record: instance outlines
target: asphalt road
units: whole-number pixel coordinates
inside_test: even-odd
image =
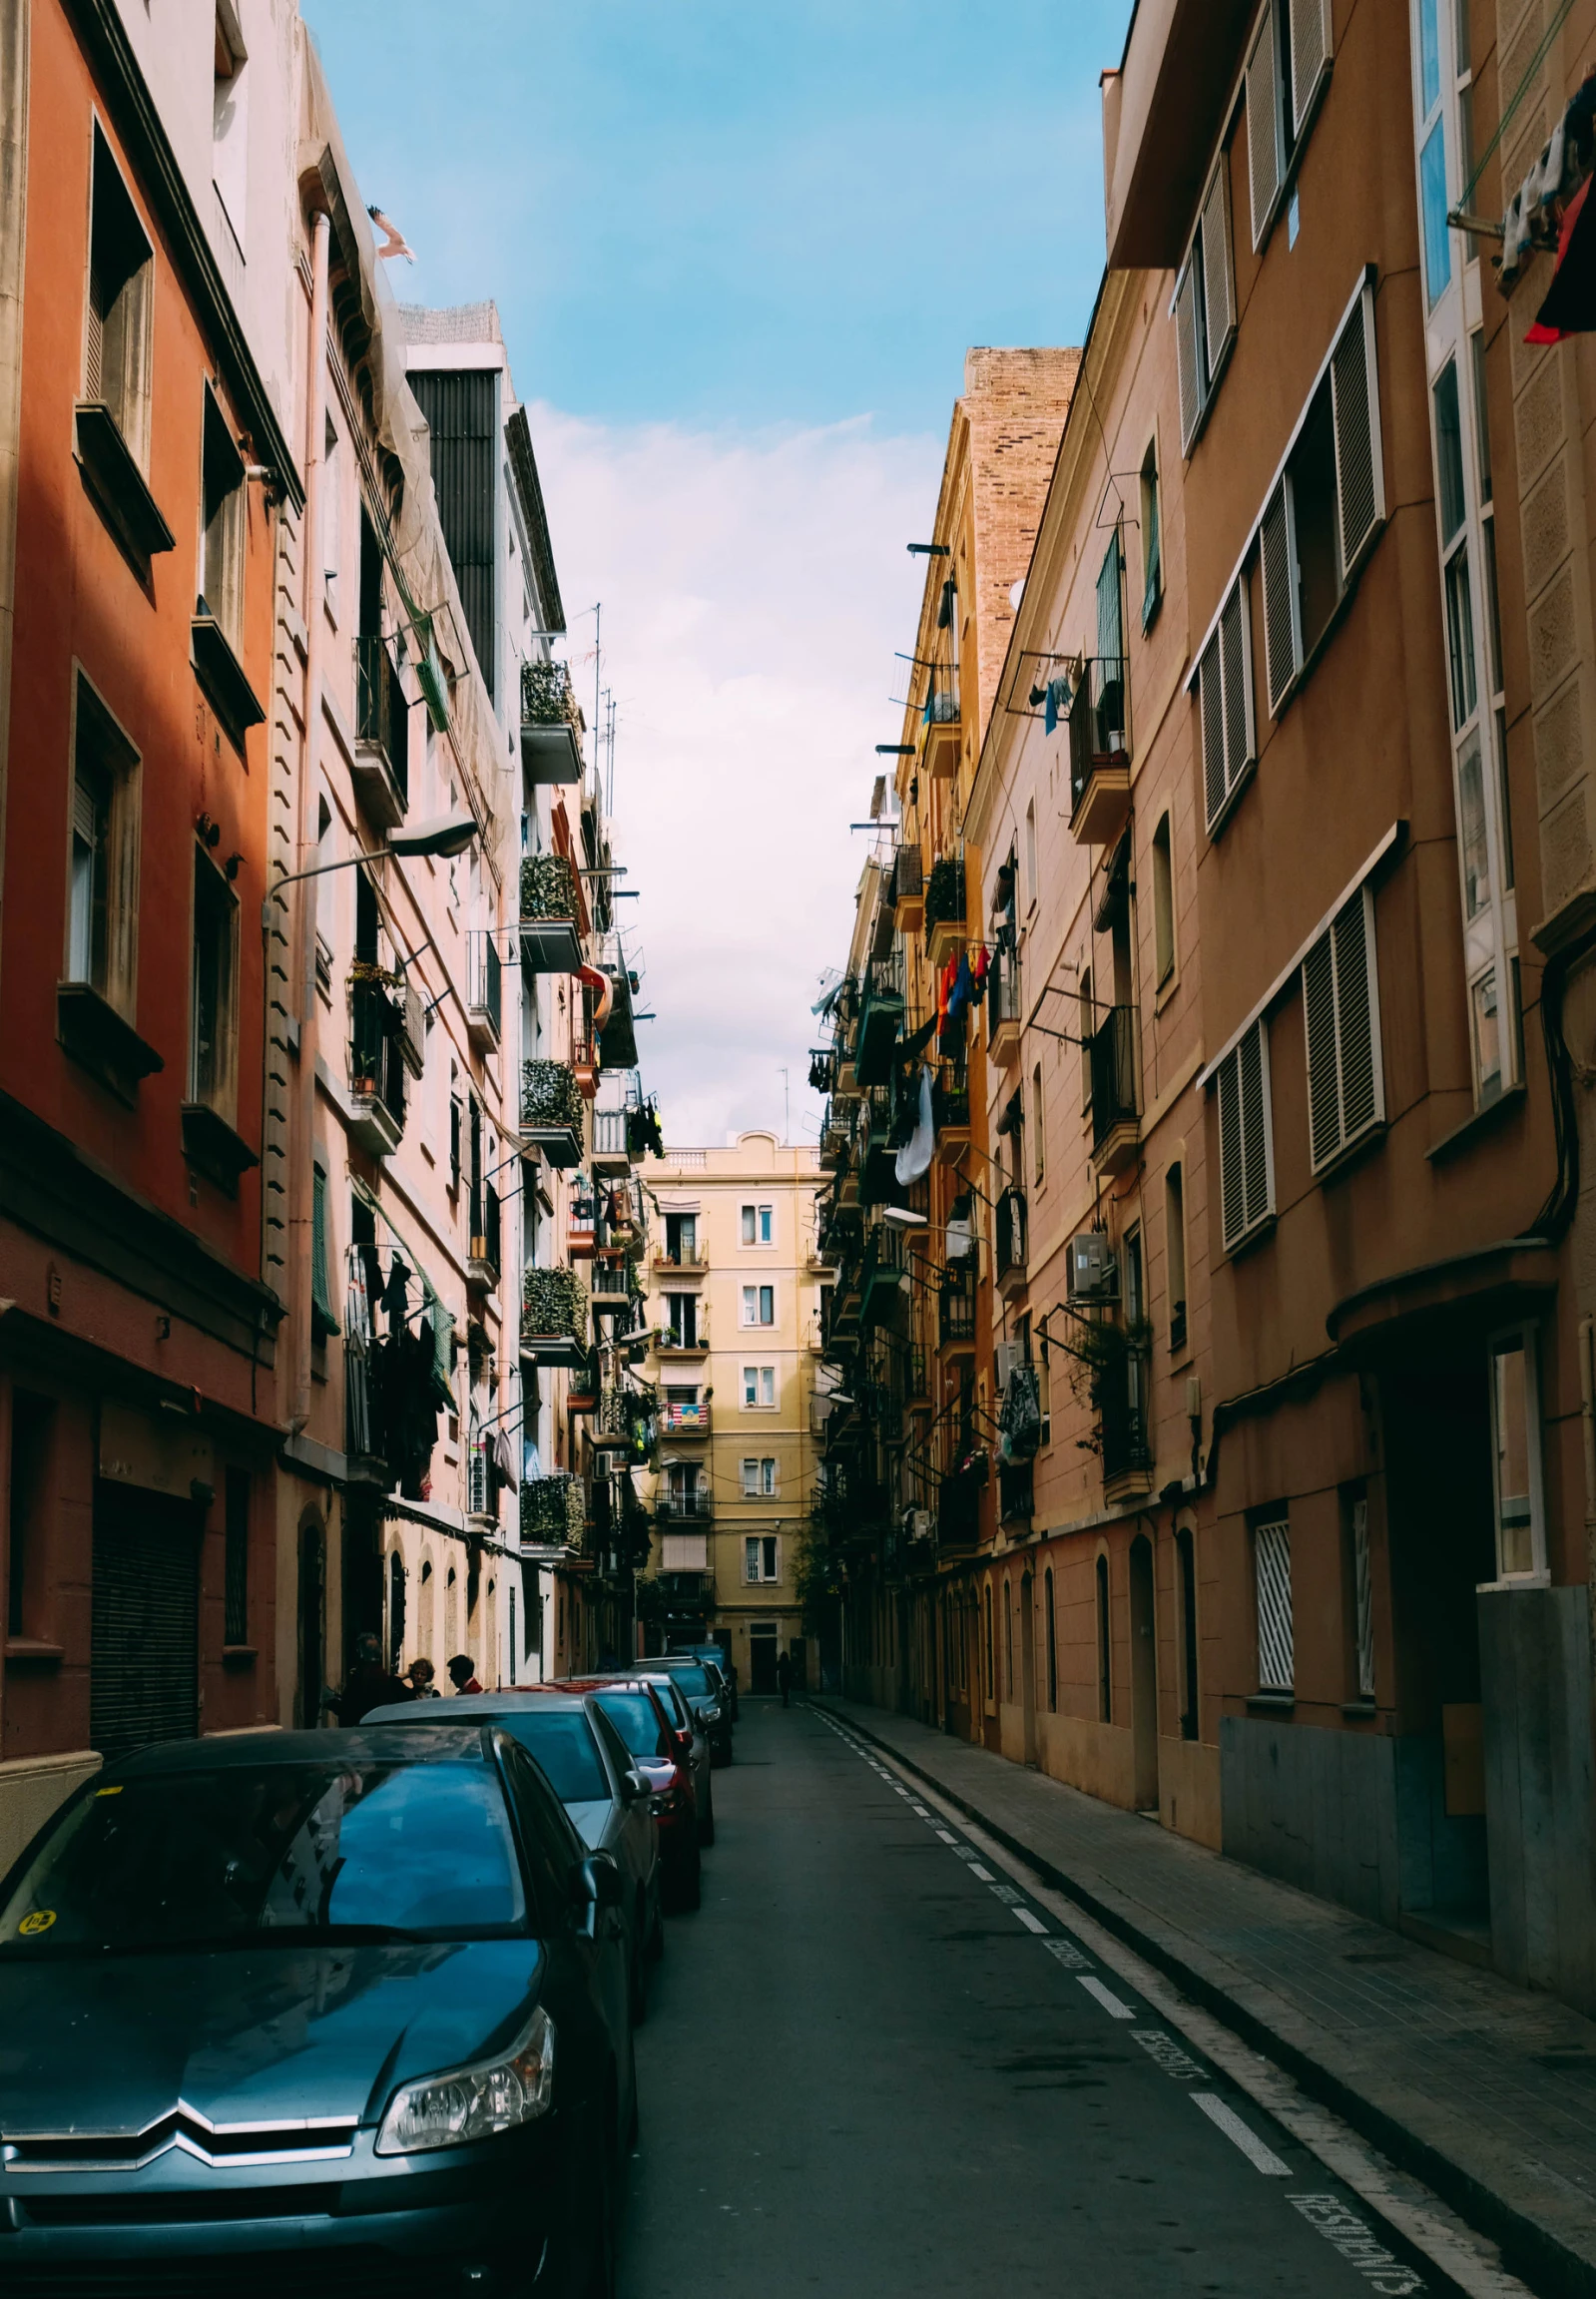
[[[1146,2006],[880,1762],[815,1711],[745,1698],[734,1766],[716,1774],[718,1845],[706,1858],[703,1911],[673,1920],[638,2046],[644,2132],[632,2170],[621,2262],[621,2299],[782,2299],[822,2290],[831,2299],[968,2299],[972,2291],[1108,2299],[1223,2293],[1241,2299],[1355,2299],[1360,2292],[1456,2292]]]

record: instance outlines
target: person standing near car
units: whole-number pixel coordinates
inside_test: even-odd
[[[776,1675],[784,1709],[789,1707],[792,1681],[792,1662],[788,1652],[784,1649],[778,1656]]]
[[[447,1664],[447,1670],[457,1695],[480,1694],[484,1689],[475,1676],[474,1662],[470,1656],[460,1654],[451,1658]]]
[[[382,1663],[380,1643],[375,1633],[365,1632],[356,1639],[355,1660],[341,1693],[324,1689],[323,1706],[332,1710],[341,1727],[356,1726],[368,1711],[378,1706],[412,1700],[412,1688],[390,1672]]]
[[[418,1657],[406,1672],[406,1678],[416,1700],[431,1700],[439,1697],[435,1682],[435,1670],[430,1660],[424,1657]]]

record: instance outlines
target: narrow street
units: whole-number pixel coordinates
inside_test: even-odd
[[[635,2166],[620,2268],[622,2299],[672,2299],[737,2290],[787,2294],[1054,2293],[1067,2286],[1103,2299],[1166,2293],[1323,2295],[1451,2290],[1294,2143],[994,1869],[907,1783],[815,1709],[745,1700],[736,1765],[716,1778],[722,1840],[707,1862],[703,1912],[675,1928],[638,2043],[645,2139]]]

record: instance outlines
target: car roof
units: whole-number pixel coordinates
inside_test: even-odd
[[[118,1776],[143,1777],[208,1770],[258,1768],[263,1765],[313,1764],[332,1769],[350,1762],[480,1761],[484,1752],[481,1717],[397,1728],[386,1722],[344,1729],[283,1731],[269,1729],[163,1743],[137,1751],[105,1768]]]
[[[530,1706],[561,1712],[583,1712],[587,1696],[567,1689],[552,1693],[541,1688],[515,1688],[507,1691],[458,1696],[449,1703],[451,1714],[483,1720],[520,1713]],[[425,1729],[432,1721],[415,1716],[415,1708],[422,1704],[389,1704],[368,1712],[368,1720],[384,1725],[403,1724],[408,1729]]]

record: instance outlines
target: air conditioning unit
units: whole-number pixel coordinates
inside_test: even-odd
[[[1021,1345],[1013,1340],[996,1343],[994,1352],[996,1385],[999,1392],[1006,1391],[1012,1373],[1023,1360]]]
[[[1107,1234],[1099,1229],[1078,1234],[1070,1240],[1068,1251],[1068,1297],[1072,1300],[1100,1300],[1113,1297],[1117,1291],[1117,1267]]]
[[[932,1518],[929,1510],[922,1508],[912,1508],[907,1513],[906,1530],[910,1541],[921,1541],[930,1539],[932,1531]]]

